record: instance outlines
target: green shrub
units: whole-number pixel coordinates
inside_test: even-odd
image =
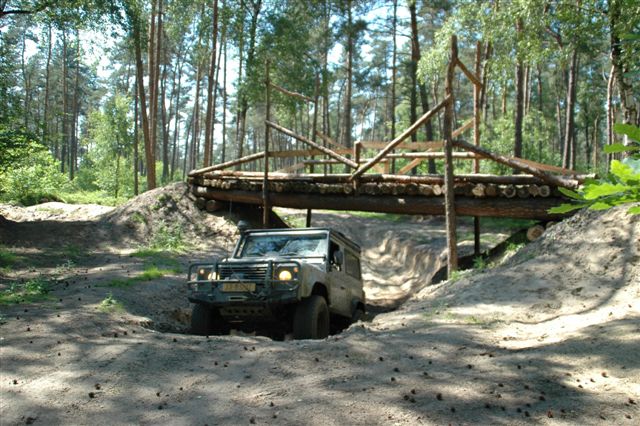
[[[41,278],[35,278],[22,283],[13,282],[8,289],[0,292],[0,304],[25,303],[30,303],[46,299],[49,291],[49,283]]]

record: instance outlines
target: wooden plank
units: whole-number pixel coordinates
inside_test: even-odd
[[[410,162],[399,170],[397,173],[401,175],[403,175],[407,173],[412,169],[422,163],[423,159],[424,158],[415,158]]]
[[[307,150],[301,150],[279,151],[272,151],[269,153],[270,157],[281,158],[306,157],[316,156],[321,155],[325,155],[325,153],[317,149],[309,149]],[[352,150],[348,149],[342,149],[333,151],[338,154],[344,155],[352,153]]]
[[[424,141],[422,142],[404,142],[398,145],[395,149],[411,150],[418,151],[425,151],[442,149],[443,143],[442,141]],[[385,148],[388,144],[388,142],[368,141],[359,141],[365,149],[381,149]]]
[[[403,152],[405,153],[388,154],[387,157],[390,158],[414,158],[431,159],[444,158],[445,154],[444,152]],[[466,152],[452,152],[452,156],[457,159],[472,159],[481,158],[477,154]]]
[[[400,135],[392,141],[371,160],[356,170],[352,175],[352,179],[355,179],[367,171],[377,163],[391,151],[413,133],[421,126],[435,115],[440,109],[449,104],[452,98],[449,95],[433,108],[421,117]]]
[[[508,157],[515,160],[537,168],[541,170],[547,171],[554,172],[564,175],[568,175],[572,176],[577,174],[575,170],[573,170],[560,167],[536,162],[531,160],[514,157]]]
[[[193,170],[189,172],[188,176],[194,176],[206,173],[212,171],[220,170],[225,168],[230,167],[237,165],[264,158],[264,152],[257,153],[246,156],[239,159],[233,160],[215,165],[196,170]]]
[[[454,145],[490,159],[497,162],[535,176],[547,183],[557,186],[575,189],[579,185],[576,179],[568,179],[558,176],[556,176],[520,161],[516,158],[512,158],[493,153],[483,148],[473,145],[461,140],[455,140]]]
[[[482,83],[479,78],[466,67],[462,61],[458,58],[456,58],[456,64],[472,83],[476,86],[481,88],[483,86]]]
[[[302,169],[307,165],[303,162],[299,162],[290,166],[280,169],[272,173],[272,177],[275,172],[275,174],[282,173],[290,173],[297,170]]]
[[[313,99],[310,98],[304,95],[291,91],[279,86],[274,83],[269,83],[271,87],[272,87],[278,91],[288,96],[296,98],[303,101],[313,103]]]
[[[353,161],[329,149],[315,143],[305,137],[298,135],[292,131],[277,124],[267,120],[265,120],[266,125],[279,131],[284,134],[300,141],[314,148],[331,157],[352,168],[357,169],[358,165]]]

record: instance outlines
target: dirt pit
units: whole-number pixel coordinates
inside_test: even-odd
[[[366,285],[371,304],[385,309],[399,307],[321,341],[275,341],[263,336],[236,335],[207,337],[176,333],[188,330],[189,310],[183,276],[190,261],[225,255],[236,236],[233,214],[210,215],[195,208],[184,184],[152,191],[117,209],[38,212],[48,216],[33,217],[16,207],[1,206],[0,237],[3,247],[0,292],[28,283],[32,291],[44,282],[51,288],[47,294],[25,294],[25,302],[0,304],[0,383],[2,424],[359,424],[528,423],[637,424],[640,395],[640,306],[640,220],[619,209],[599,214],[584,212],[550,229],[542,239],[526,247],[502,265],[430,287],[431,266],[443,261],[443,226],[438,218],[398,222],[337,214],[314,214],[313,226],[333,225],[360,242],[363,248]],[[178,242],[188,243],[181,255],[148,247],[174,247]]]

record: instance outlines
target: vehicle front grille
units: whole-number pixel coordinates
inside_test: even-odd
[[[219,279],[221,280],[230,279],[263,282],[267,274],[268,264],[242,264],[238,265],[222,264],[218,264]]]

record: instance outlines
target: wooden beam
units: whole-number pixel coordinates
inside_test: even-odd
[[[510,158],[541,170],[559,173],[559,174],[572,176],[577,174],[575,170],[568,169],[556,166],[539,163],[531,160],[514,157],[508,157]]]
[[[440,109],[449,104],[452,98],[449,95],[433,108],[421,117],[400,135],[392,141],[371,160],[356,170],[352,175],[352,179],[356,179],[372,167],[403,141],[417,130],[421,126],[435,115]]]
[[[415,167],[417,167],[423,160],[423,158],[414,158],[414,159],[403,167],[397,172],[400,176],[405,174]]]
[[[474,123],[474,118],[467,120],[462,126],[452,132],[452,138],[456,138],[462,134],[467,130],[472,127],[473,127]]]
[[[321,131],[316,131],[315,134],[328,144],[339,150],[349,150],[349,148],[345,147],[345,146],[338,143],[328,136],[324,135]]]
[[[445,154],[444,152],[403,152],[405,153],[388,154],[387,157],[390,158],[416,158],[429,159],[444,158]],[[457,159],[475,159],[481,157],[476,154],[467,152],[452,152],[452,156]]]
[[[298,135],[292,131],[277,124],[267,120],[265,120],[266,125],[279,131],[284,134],[300,141],[312,147],[350,167],[355,169],[359,166],[355,162],[329,149],[315,143],[305,137]]]
[[[492,153],[492,152],[478,146],[473,145],[461,140],[455,140],[454,145],[477,154],[526,173],[531,174],[552,185],[569,188],[576,188],[578,185],[576,180],[568,179],[553,175],[538,168],[520,161],[516,158],[512,158]]]
[[[453,135],[452,137],[454,114],[453,84],[455,65],[458,60],[458,56],[457,39],[456,35],[451,35],[451,55],[447,69],[445,84],[445,95],[451,100],[445,106],[445,110],[443,120],[443,130],[445,159],[444,184],[445,188],[444,195],[444,199],[447,245],[447,269],[448,279],[458,268],[456,224],[457,223],[455,202],[454,185],[454,167],[452,155],[453,149]]]
[[[296,98],[303,101],[313,103],[313,99],[310,98],[304,95],[294,92],[288,90],[277,85],[273,83],[269,83],[271,84],[269,85],[278,91],[288,96]]]
[[[194,176],[202,174],[213,171],[219,170],[241,164],[253,161],[264,158],[264,152],[257,153],[246,156],[239,159],[233,160],[204,168],[190,171],[188,176]]]
[[[481,88],[482,87],[482,83],[479,78],[466,67],[462,61],[458,58],[456,58],[456,64],[472,83],[476,86]]]
[[[290,166],[280,169],[272,173],[277,173],[275,174],[282,173],[289,173],[297,170],[302,169],[306,166],[304,162],[300,162]]]
[[[416,151],[429,150],[437,150],[442,149],[443,141],[425,141],[421,142],[404,142],[398,145],[395,149],[412,150]],[[385,148],[388,144],[388,142],[374,141],[360,141],[364,149],[377,149],[379,150]]]

